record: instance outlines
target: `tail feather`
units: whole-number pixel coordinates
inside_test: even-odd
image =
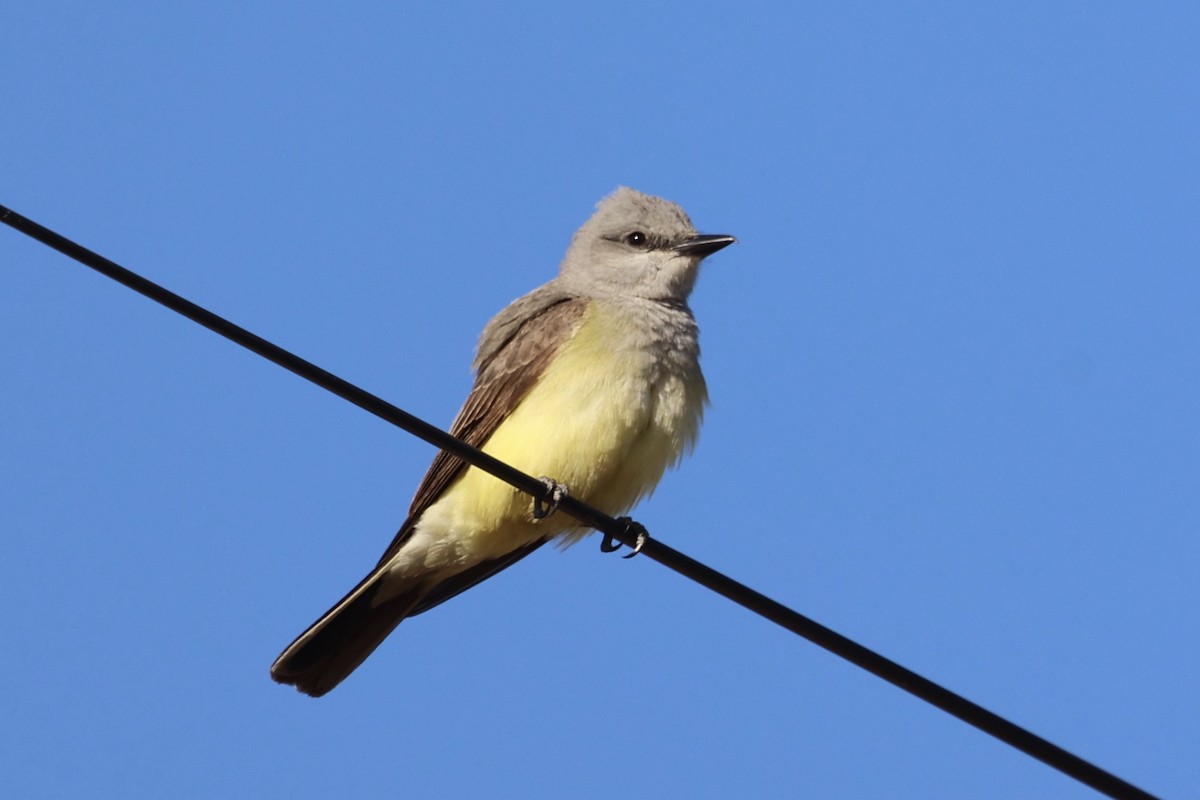
[[[277,682],[293,685],[300,691],[314,697],[322,696],[334,688],[357,668],[401,622],[425,596],[428,586],[422,581],[397,593],[391,585],[386,599],[380,599],[387,571],[377,568],[287,647],[271,667],[271,676]]]

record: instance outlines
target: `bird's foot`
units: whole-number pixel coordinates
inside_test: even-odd
[[[639,523],[629,517],[621,517],[616,520],[623,525],[626,533],[636,536],[636,542],[631,552],[623,556],[626,560],[639,554],[649,537],[648,531]],[[600,546],[601,551],[605,553],[615,552],[621,548],[622,544],[609,534],[605,534]]]
[[[532,515],[535,520],[541,520],[547,518],[555,512],[563,498],[569,494],[567,485],[544,476],[538,479],[547,487],[546,499],[539,497],[533,498],[533,506]]]

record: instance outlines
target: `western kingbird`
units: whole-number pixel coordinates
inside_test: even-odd
[[[699,362],[698,329],[687,302],[703,258],[736,241],[731,235],[699,235],[682,209],[674,203],[622,187],[599,203],[593,216],[577,231],[554,279],[512,303],[489,322],[482,333],[473,365],[474,387],[450,428],[453,435],[533,476],[546,476],[568,488],[571,495],[613,516],[626,513],[694,443],[708,397]],[[284,650],[270,669],[273,678],[313,697],[326,694],[358,667],[404,618],[422,613],[518,561],[555,536],[574,542],[588,531],[563,514],[539,519],[529,496],[441,450],[419,486],[406,520],[372,572]]]

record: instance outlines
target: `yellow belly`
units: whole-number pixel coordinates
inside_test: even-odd
[[[655,487],[665,470],[676,463],[695,439],[707,397],[699,366],[671,367],[655,348],[646,346],[620,317],[592,306],[571,341],[559,353],[536,384],[481,449],[531,475],[549,477],[567,485],[571,495],[612,515],[621,515]],[[469,468],[422,517],[418,530],[457,551],[452,561],[492,558],[533,540],[563,532],[574,538],[584,532],[562,513],[541,521],[531,519],[532,499],[479,469]]]

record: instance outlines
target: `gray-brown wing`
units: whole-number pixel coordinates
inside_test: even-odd
[[[477,375],[471,392],[451,426],[450,434],[479,449],[532,387],[580,322],[587,305],[586,298],[563,296],[551,300],[518,323],[503,319],[503,312],[489,328],[498,327],[506,333],[502,341],[488,343],[486,331],[477,366]],[[381,565],[392,557],[410,537],[416,522],[424,512],[446,489],[466,466],[462,460],[444,451],[439,451],[417,490],[406,520],[379,561]],[[455,592],[460,591],[489,576],[536,548],[531,547],[489,570],[482,565],[477,578]],[[426,610],[432,604],[426,603],[421,610]]]

